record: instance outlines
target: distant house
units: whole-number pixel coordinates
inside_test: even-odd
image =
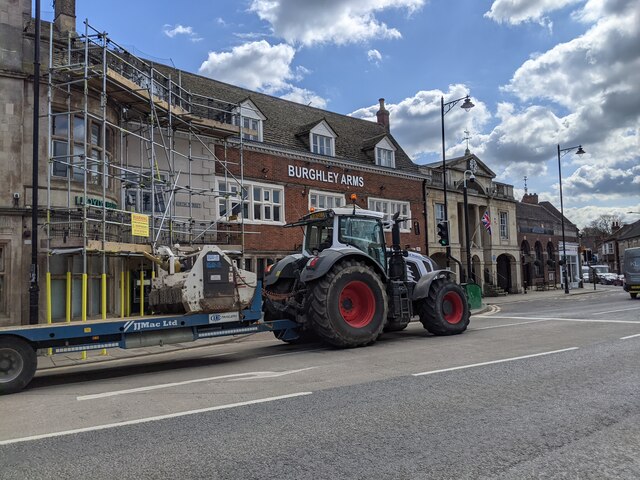
[[[624,256],[624,252],[626,249],[640,246],[640,220],[633,223],[620,226],[617,222],[612,225],[612,233],[609,237],[604,238],[598,249],[598,255],[599,263],[605,264],[609,266],[611,272],[621,274]]]

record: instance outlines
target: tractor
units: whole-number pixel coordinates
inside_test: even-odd
[[[450,335],[462,333],[468,327],[470,314],[466,293],[455,281],[455,273],[447,269],[439,269],[428,257],[401,249],[400,241],[400,225],[404,220],[396,213],[390,222],[384,222],[384,213],[357,208],[355,202],[352,206],[312,211],[298,221],[285,225],[285,228],[301,227],[304,231],[302,252],[290,255],[269,266],[264,276],[263,307],[265,320],[284,318],[295,321],[300,327],[273,332],[278,338],[291,344],[314,338],[341,348],[365,346],[375,342],[384,331],[397,331],[405,329],[414,316],[418,316],[424,327],[433,335]],[[392,230],[392,243],[389,248],[385,243],[385,227]]]

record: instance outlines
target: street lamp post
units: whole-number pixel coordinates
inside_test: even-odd
[[[469,94],[465,96],[448,102],[444,102],[444,96],[441,97],[441,123],[442,145],[443,182],[444,206],[444,220],[448,222],[447,184],[446,177],[446,165],[445,142],[445,136],[444,117],[453,107],[464,99],[464,103],[460,106],[468,112],[472,108],[476,105],[471,102]],[[451,249],[450,245],[446,245],[446,257],[447,267],[449,267],[449,259],[451,255]]]
[[[468,202],[467,179],[467,174],[469,174],[469,181],[475,181],[475,176],[471,170],[465,170],[463,177],[463,186],[464,212],[465,232],[466,254],[466,264],[467,272],[466,277],[466,282],[469,283],[471,278],[471,252],[470,237],[468,215]]]
[[[579,155],[586,153],[580,145],[572,147],[561,149],[559,143],[557,146],[558,169],[559,183],[559,188],[561,211],[561,224],[563,248],[564,286],[565,294],[569,294],[567,260],[566,249],[565,230],[563,206],[562,184],[561,161],[561,154],[564,153],[565,155],[569,152],[577,149],[576,154]]]

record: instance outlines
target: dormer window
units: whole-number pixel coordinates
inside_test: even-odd
[[[324,119],[309,131],[310,138],[310,148],[312,153],[329,156],[335,156],[335,141],[336,135]]]
[[[385,138],[378,143],[375,148],[375,164],[384,167],[395,168],[395,151],[396,149],[392,143],[386,138]]]
[[[312,152],[317,154],[324,155],[333,156],[333,147],[332,149],[333,139],[329,137],[317,134],[312,134]]]
[[[238,115],[237,109],[234,122],[237,126],[241,124],[243,130],[242,135],[244,140],[249,140],[263,142],[263,123],[266,118],[249,99],[241,103],[241,115]],[[239,122],[241,118],[243,122]]]

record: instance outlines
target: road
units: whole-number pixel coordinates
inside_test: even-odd
[[[405,331],[386,335],[372,347],[340,351],[317,344],[291,347],[263,334],[237,343],[186,350],[170,354],[40,372],[27,391],[0,399],[0,478],[260,478],[390,478],[640,478],[640,301],[633,301],[617,287],[599,287],[598,293],[586,295],[522,295],[473,318],[468,332],[456,337],[432,337],[416,323]]]

